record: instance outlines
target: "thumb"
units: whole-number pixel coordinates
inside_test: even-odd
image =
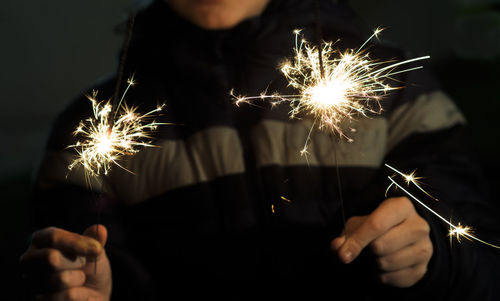
[[[105,226],[100,224],[96,224],[89,227],[84,231],[83,235],[92,238],[96,240],[100,243],[102,247],[104,247],[106,243],[108,234]]]
[[[101,246],[101,249],[96,258],[90,260],[95,262],[92,264],[88,264],[84,267],[84,271],[86,278],[84,286],[108,297],[106,300],[108,300],[111,293],[112,282],[111,279],[111,267],[105,251],[104,250],[108,235],[106,227],[103,225],[97,224],[91,226],[84,231],[83,235],[94,239],[99,242]]]

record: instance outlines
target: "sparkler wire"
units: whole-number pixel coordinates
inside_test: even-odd
[[[399,184],[390,176],[388,178],[392,183],[394,185],[400,189],[404,192],[411,198],[422,206],[445,223],[450,227],[449,235],[455,235],[458,237],[461,235],[467,238],[484,244],[497,249],[500,249],[500,246],[492,244],[480,239],[473,235],[467,231],[471,229],[468,227],[462,227],[460,224],[457,226],[447,220],[416,197]]]
[[[120,101],[120,104],[116,104],[123,76],[125,63],[126,62],[127,54],[131,39],[134,24],[135,20],[135,14],[131,14],[128,21],[126,37],[122,48],[122,52],[119,64],[119,68],[112,102],[111,111],[115,110],[115,112],[111,117],[109,121],[109,129],[111,130],[118,111],[117,108],[119,108],[130,85],[128,85]],[[98,237],[99,224],[100,218],[100,212],[98,208],[97,209],[97,224],[95,236]],[[95,262],[94,271],[95,275],[97,272],[97,260]],[[97,201],[96,199],[96,208],[97,206]]]
[[[342,191],[342,187],[340,174],[338,156],[337,154],[338,152],[337,148],[335,148],[334,154],[336,170],[337,178],[337,184],[338,188],[340,205],[341,211],[341,215],[344,228],[344,233],[346,240],[348,235],[346,225],[346,217],[345,212],[344,201]]]
[[[151,137],[143,131],[147,129],[151,130],[162,123],[153,122],[148,124],[143,124],[144,119],[154,112],[161,111],[160,107],[144,115],[135,114],[135,107],[129,108],[125,104],[122,108],[122,103],[128,90],[133,84],[133,76],[128,80],[128,84],[119,102],[118,97],[122,83],[126,60],[135,21],[135,12],[129,16],[126,35],[123,44],[112,101],[102,104],[96,100],[97,92],[94,91],[92,96],[87,98],[92,102],[93,116],[81,122],[75,131],[74,135],[82,135],[85,139],[67,147],[75,149],[79,156],[68,166],[69,170],[80,164],[84,167],[87,183],[91,190],[90,177],[102,178],[101,170],[106,175],[112,163],[127,170],[116,161],[121,157],[137,152],[136,146],[153,146],[138,140]],[[97,214],[97,226],[95,230],[95,237],[99,236],[100,210],[98,204],[99,196],[93,199]],[[97,273],[97,257],[94,264],[94,273]],[[124,113],[117,117],[119,111]]]
[[[321,79],[324,79],[325,75],[323,59],[321,43],[322,43],[323,35],[321,26],[320,9],[320,0],[315,0],[315,19],[316,27],[315,25],[316,35],[316,45],[318,53],[319,64],[320,70],[320,75]]]
[[[119,67],[117,75],[117,79],[115,84],[115,88],[112,103],[112,112],[114,109],[115,113],[114,116],[110,120],[110,125],[114,123],[115,116],[117,111],[120,106],[126,92],[130,86],[130,84],[120,100],[120,104],[117,105],[117,101],[121,85],[123,78],[124,70],[128,52],[132,36],[134,26],[135,22],[135,13],[132,13],[129,17],[127,25],[127,30],[124,42],[123,41],[122,53],[120,59]]]
[[[325,73],[323,60],[322,45],[323,35],[321,26],[320,7],[320,0],[315,0],[316,34],[316,45],[318,53],[318,57],[320,70],[320,76],[321,80],[325,80]],[[337,183],[339,198],[343,227],[345,230],[345,236],[347,239],[347,233],[345,211],[340,173],[337,152],[339,151],[335,147],[334,156],[337,179]],[[309,132],[306,140],[305,145],[302,151],[305,153],[307,152],[307,146],[310,139],[311,134],[317,120],[317,116]],[[307,161],[307,155],[306,158]]]

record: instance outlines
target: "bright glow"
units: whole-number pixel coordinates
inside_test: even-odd
[[[69,170],[81,165],[85,169],[86,177],[104,175],[108,174],[113,164],[129,171],[117,162],[125,156],[134,154],[140,151],[140,147],[152,147],[151,141],[151,132],[164,123],[159,123],[155,121],[150,122],[154,115],[163,109],[164,105],[159,106],[155,109],[147,113],[142,115],[136,112],[136,107],[129,107],[123,102],[125,95],[128,90],[134,83],[133,78],[131,78],[118,106],[114,113],[110,101],[102,102],[96,101],[97,93],[95,90],[92,95],[87,97],[92,102],[93,116],[80,122],[73,135],[79,139],[75,144],[68,146],[76,151],[78,155],[74,161],[68,166]]]
[[[417,177],[416,174],[416,170],[413,171],[409,174],[405,174],[398,170],[388,164],[384,165],[393,171],[398,175],[404,178],[405,181],[408,187],[411,183],[415,186],[429,197],[437,201],[439,201],[439,200],[422,188],[421,183],[419,180],[423,178],[421,177]],[[392,186],[392,183],[387,189],[386,192],[386,196],[388,191]]]
[[[251,103],[255,100],[261,100],[270,99],[273,106],[287,101],[291,106],[290,117],[297,118],[303,113],[313,116],[315,121],[313,127],[317,124],[319,128],[326,128],[351,141],[342,128],[342,122],[347,119],[354,119],[356,115],[380,114],[382,110],[380,101],[384,95],[390,91],[402,88],[398,86],[393,87],[384,82],[394,75],[422,68],[420,66],[402,70],[396,70],[398,66],[429,58],[429,55],[399,62],[391,61],[374,61],[363,48],[371,39],[378,36],[382,29],[377,28],[371,36],[357,50],[351,49],[342,52],[334,48],[335,43],[325,42],[320,46],[323,64],[321,69],[319,49],[302,38],[299,30],[294,30],[295,38],[294,59],[285,61],[281,66],[281,71],[288,81],[289,85],[299,93],[293,95],[269,94],[264,93],[259,96],[235,96],[232,90],[231,94],[235,99],[236,106],[242,103]],[[307,154],[307,148],[310,138],[311,130],[305,142],[302,154]]]
[[[451,226],[448,234],[450,238],[451,241],[452,237],[455,237],[459,243],[461,242],[461,238],[464,237],[469,240],[470,240],[469,236],[473,233],[473,229],[472,228],[467,226],[463,226],[459,223],[457,224],[455,228],[452,227]]]

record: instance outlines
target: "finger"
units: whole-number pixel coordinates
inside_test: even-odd
[[[369,216],[354,216],[350,218],[349,218],[346,223],[345,228],[343,231],[343,235],[345,235],[349,236],[350,233],[352,233],[358,229],[360,225],[362,225],[367,218]]]
[[[49,296],[48,296],[47,300],[56,301],[86,301],[91,300],[91,299],[96,293],[92,290],[86,287],[74,287],[55,293]]]
[[[411,286],[415,284],[422,279],[427,271],[427,264],[421,264],[414,266],[396,271],[381,274],[379,277],[380,281],[385,284],[401,288],[406,288]]]
[[[81,270],[65,270],[57,273],[53,273],[50,277],[50,286],[58,290],[62,290],[74,287],[84,286],[83,285],[85,282],[86,276],[85,278],[85,273]]]
[[[377,258],[377,262],[379,269],[383,272],[392,272],[408,268],[414,266],[422,264],[427,264],[432,256],[432,245],[429,241],[423,240],[415,244],[411,245],[396,252],[382,257]]]
[[[92,238],[99,242],[102,247],[104,247],[106,243],[108,234],[107,231],[106,227],[103,225],[97,224],[91,226],[85,230],[83,234],[84,236]]]
[[[73,255],[91,256],[95,256],[101,252],[102,248],[101,244],[99,242],[92,238],[74,233],[61,229],[53,227],[49,227],[35,232],[32,237],[32,244],[38,248],[54,248],[66,253]]]
[[[409,200],[405,201],[401,198],[392,198],[386,200],[380,204],[378,208],[370,214],[358,228],[351,233],[348,233],[347,239],[338,252],[340,260],[347,264],[353,261],[367,245],[385,233],[391,228],[399,224],[405,220],[414,209],[413,206]]]
[[[46,248],[41,249],[32,249],[27,252],[22,256],[21,261],[21,267],[23,270],[28,272],[36,270],[41,271],[45,270],[58,271],[82,268],[86,263],[86,258],[82,256],[78,256],[70,257],[66,256],[60,251],[56,249]]]
[[[415,214],[416,218],[411,221],[408,219],[404,222],[392,228],[386,233],[374,240],[370,245],[371,249],[376,256],[386,256],[406,247],[407,247],[424,238],[429,237],[430,228],[427,222],[419,216]]]
[[[331,247],[332,251],[337,252],[344,243],[346,239],[347,238],[343,235],[336,238],[331,241]]]
[[[346,233],[350,233],[356,230],[363,222],[366,218],[366,216],[353,216],[346,221],[345,227],[342,231],[341,235],[333,240],[331,242],[331,249],[335,252],[337,252],[345,241],[346,239]]]

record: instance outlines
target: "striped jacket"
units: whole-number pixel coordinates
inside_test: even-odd
[[[249,95],[291,91],[277,67],[281,59],[292,56],[294,28],[303,28],[306,37],[314,39],[315,13],[309,1],[273,1],[263,14],[226,31],[204,31],[177,17],[163,1],[157,1],[138,15],[124,74],[134,74],[138,84],[126,95],[127,102],[145,112],[162,102],[167,104],[160,121],[174,124],[160,127],[155,134],[155,148],[147,148],[120,163],[132,173],[115,166],[101,183],[93,182],[91,192],[82,170],[67,171],[75,154],[66,148],[75,141],[72,132],[79,121],[91,115],[89,102],[82,96],[77,99],[58,117],[37,177],[34,203],[36,227],[55,225],[79,232],[98,220],[109,228],[110,238],[107,249],[112,264],[115,300],[147,300],[216,298],[225,300],[268,299],[317,299],[350,297],[354,300],[390,299],[487,300],[495,290],[493,271],[498,265],[498,256],[481,246],[467,243],[450,248],[446,226],[423,209],[419,212],[429,222],[435,251],[425,278],[412,288],[401,290],[384,287],[375,280],[369,252],[365,252],[354,264],[343,267],[329,250],[329,242],[342,230],[339,196],[342,192],[346,217],[368,214],[384,199],[390,173],[382,164],[388,162],[405,172],[417,169],[443,201],[435,206],[445,214],[467,218],[476,226],[489,230],[492,225],[483,213],[489,207],[480,192],[480,175],[464,152],[462,138],[465,120],[455,105],[423,71],[400,74],[397,80],[405,83],[406,88],[387,95],[382,102],[383,114],[357,118],[345,124],[353,143],[323,130],[313,130],[307,158],[300,154],[313,121],[307,116],[290,120],[287,105],[272,107],[268,104],[236,106],[228,91]],[[324,39],[336,41],[339,49],[358,48],[363,41],[353,24],[350,12],[332,1],[324,1],[320,10]],[[377,59],[404,58],[403,52],[381,45],[371,45],[370,55]],[[93,86],[103,98],[112,96],[115,78]]]

